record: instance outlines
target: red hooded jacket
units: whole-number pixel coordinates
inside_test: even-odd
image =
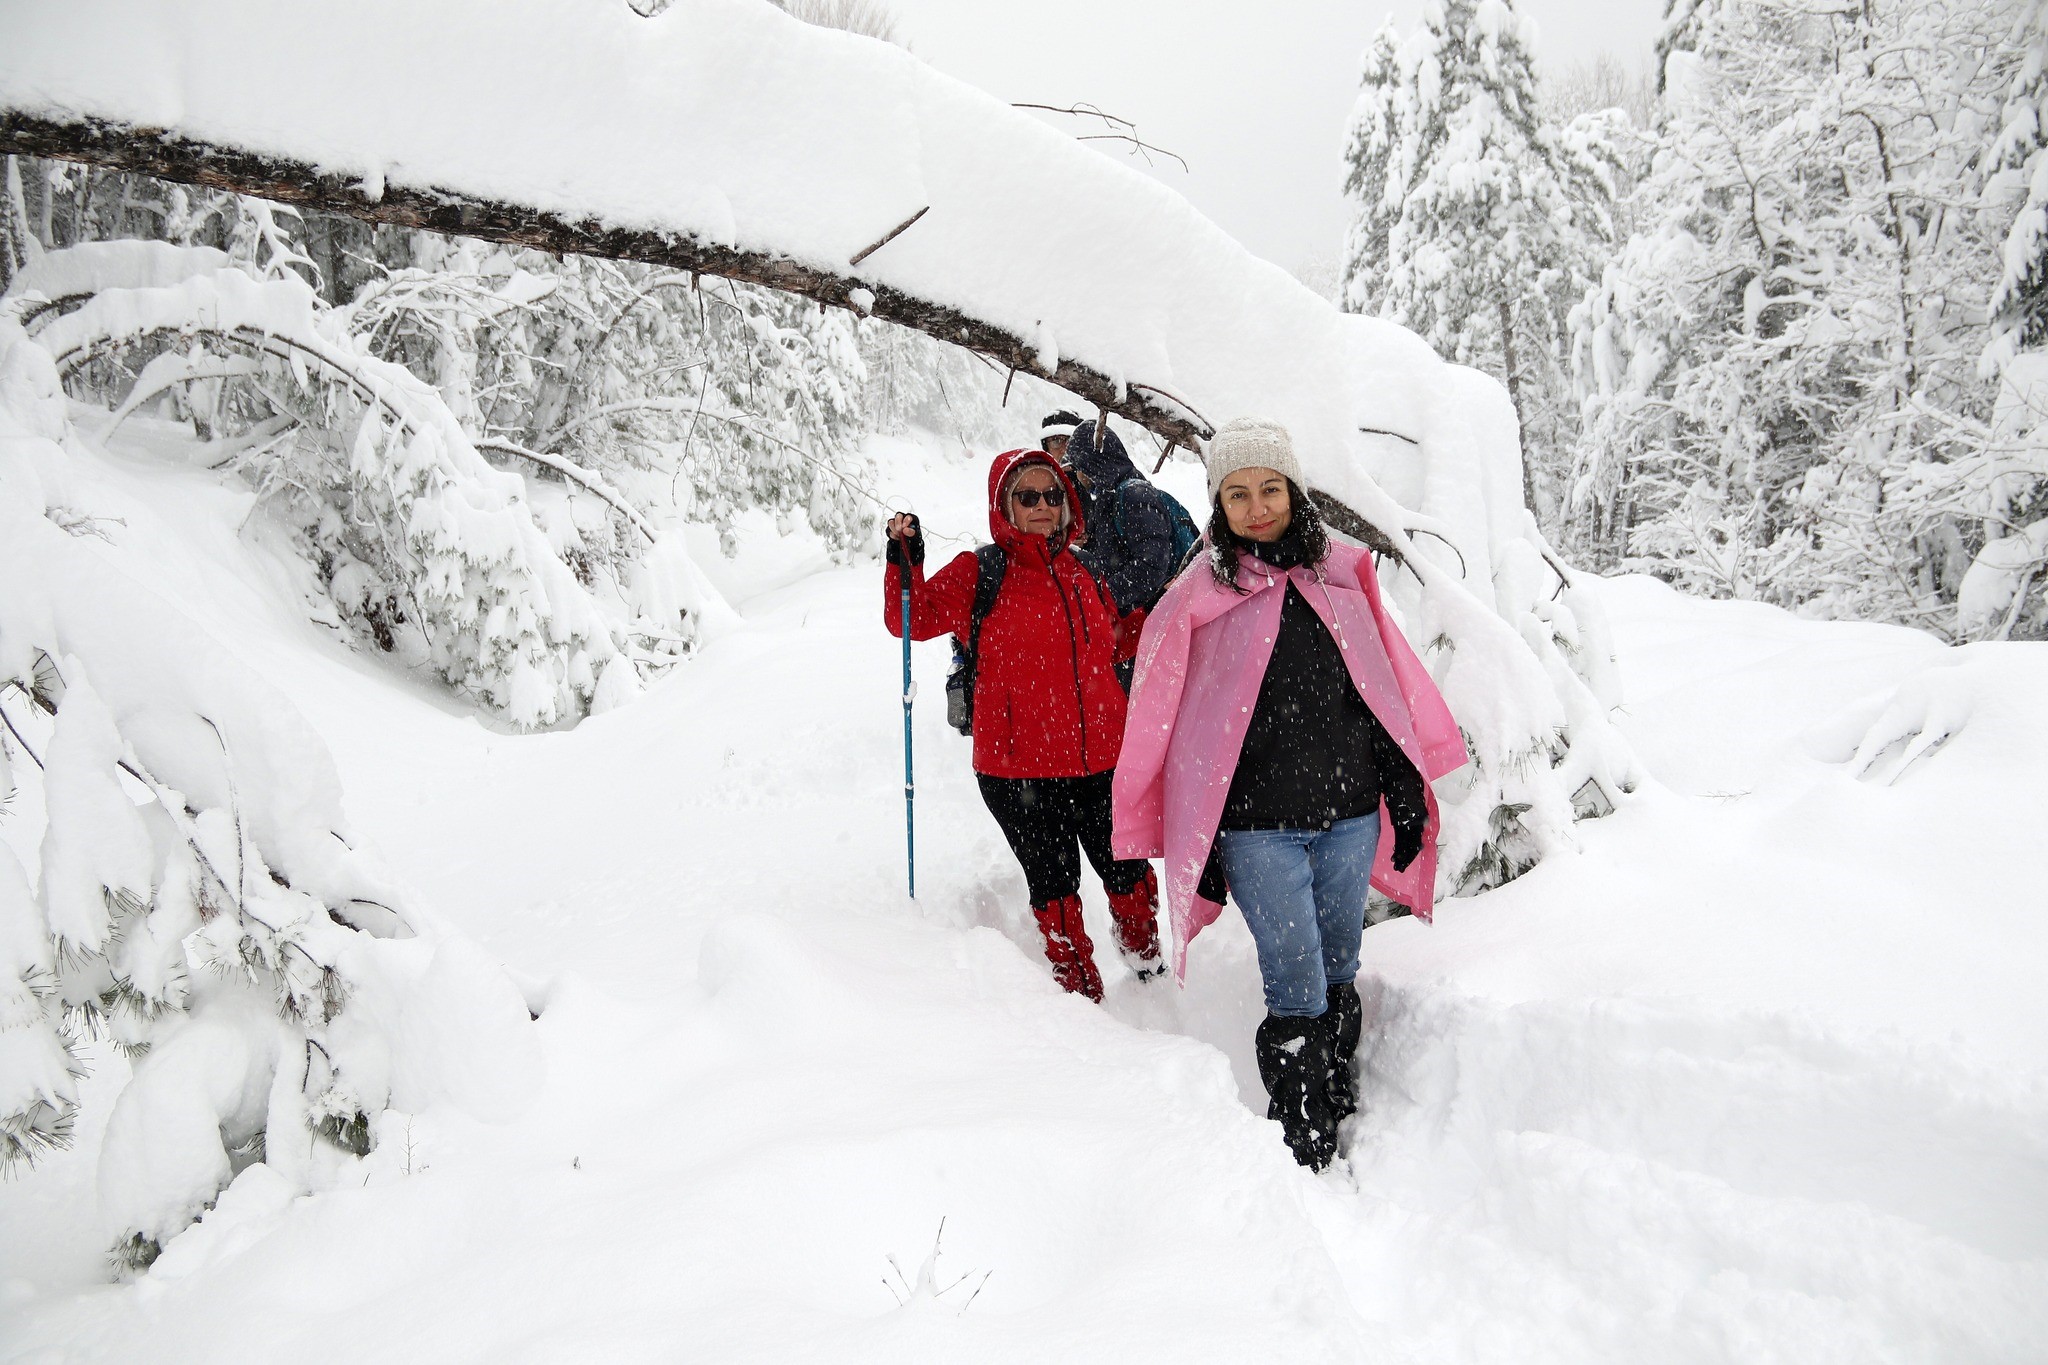
[[[994,459],[988,477],[991,534],[1008,559],[1000,593],[980,628],[973,717],[973,770],[1001,778],[1073,777],[1109,771],[1116,765],[1122,742],[1127,698],[1113,671],[1116,663],[1133,656],[1144,613],[1120,617],[1108,592],[1068,548],[1083,526],[1078,496],[1065,471],[1040,450],[1011,450]],[[978,572],[975,554],[962,552],[927,581],[921,565],[911,569],[912,639],[968,634]],[[1066,490],[1070,520],[1064,532],[1051,539],[1019,532],[999,504],[1000,491],[1014,470],[1033,461],[1052,469]],[[901,569],[891,562],[885,579],[885,622],[892,635],[901,636]]]

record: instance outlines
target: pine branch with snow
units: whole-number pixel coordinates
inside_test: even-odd
[[[106,1236],[122,1269],[141,1269],[245,1168],[259,1162],[300,1191],[328,1187],[370,1148],[379,1115],[448,1099],[483,1118],[515,1113],[538,1061],[524,1002],[494,966],[392,890],[348,833],[331,758],[292,705],[171,604],[111,566],[98,539],[70,534],[51,517],[45,490],[61,483],[73,432],[53,359],[17,326],[0,321],[0,778],[36,789],[41,828],[0,821],[0,1159],[31,1160],[66,1141],[77,1109],[80,1059],[89,1045],[116,1048],[133,1068],[108,1114],[96,1181]],[[31,886],[22,856],[33,843],[39,875]]]

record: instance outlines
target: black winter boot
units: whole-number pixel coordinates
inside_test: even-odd
[[[1333,1117],[1340,1122],[1357,1112],[1357,1100],[1353,1061],[1362,1033],[1362,1004],[1353,983],[1328,987],[1325,1020],[1331,1036],[1330,1070],[1327,1089]]]
[[[1282,1123],[1286,1142],[1299,1163],[1319,1172],[1329,1164],[1336,1152],[1337,1125],[1328,1101],[1331,1041],[1325,1017],[1298,1018],[1268,1015],[1255,1034],[1255,1052],[1260,1073],[1270,1098],[1268,1117]]]

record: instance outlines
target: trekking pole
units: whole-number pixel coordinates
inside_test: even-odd
[[[913,762],[912,705],[914,694],[911,655],[911,579],[908,550],[906,545],[900,567],[902,575],[900,596],[903,686],[902,694],[904,737],[907,881],[909,897],[915,899],[914,766]]]

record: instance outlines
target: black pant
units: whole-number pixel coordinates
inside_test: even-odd
[[[1108,890],[1118,895],[1137,887],[1148,868],[1145,860],[1117,860],[1111,852],[1111,772],[1083,777],[1012,779],[976,774],[984,802],[998,823],[1026,875],[1031,902],[1035,906],[1079,893],[1080,863],[1076,851],[1077,841]]]

